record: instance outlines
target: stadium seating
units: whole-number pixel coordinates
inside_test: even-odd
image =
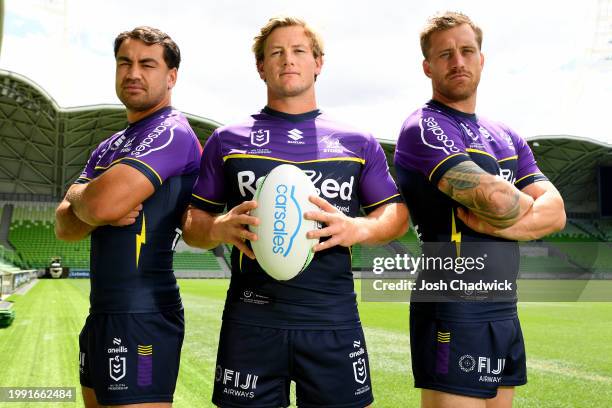
[[[541,257],[521,256],[520,261],[520,273],[552,273],[556,274],[571,273],[579,273],[581,269],[576,266],[571,264],[566,260],[556,257]]]
[[[32,221],[20,219],[16,220],[14,216],[9,235],[9,240],[15,248],[21,259],[19,266],[26,268],[43,268],[48,267],[52,258],[60,257],[63,265],[73,268],[89,269],[89,254],[90,238],[77,242],[70,243],[61,241],[55,238],[53,222],[37,220]],[[28,212],[22,212],[19,216],[23,216]]]
[[[60,257],[64,266],[79,269],[89,269],[89,258],[90,238],[77,242],[64,242],[56,239],[54,232],[54,214],[56,203],[23,202],[15,204],[9,235],[9,241],[16,248],[12,255],[15,259],[13,263],[24,268],[43,268],[48,266],[51,259],[55,257]],[[220,271],[221,267],[215,255],[210,251],[202,251],[194,252],[181,242],[174,257],[174,268],[185,270],[203,270]]]
[[[202,252],[175,252],[173,265],[175,270],[202,270],[221,271],[222,269],[216,256],[210,251],[206,251]]]
[[[1,260],[24,269],[47,267],[52,257],[61,257],[63,265],[76,269],[89,269],[89,238],[79,242],[68,243],[57,240],[54,234],[54,213],[57,203],[43,202],[13,202],[14,206],[8,239],[16,250],[0,247],[0,270],[4,267]],[[545,238],[543,244],[555,251],[553,256],[540,257],[536,256],[522,256],[521,261],[521,273],[550,272],[557,273],[575,272],[612,273],[612,220],[570,219],[563,231]],[[408,253],[412,256],[420,256],[420,244],[412,227],[405,235],[385,246],[375,247],[356,245],[352,247],[352,267],[357,270],[371,270],[374,257],[391,257],[398,253]],[[193,250],[180,241],[174,259],[174,270],[191,271],[223,271],[220,261],[230,265],[231,247],[225,246],[222,259],[216,257],[212,251]],[[4,203],[0,202],[0,216]]]

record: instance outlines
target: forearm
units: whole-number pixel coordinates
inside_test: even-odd
[[[211,235],[211,231],[216,217],[205,212],[192,207],[189,207],[185,213],[183,219],[183,240],[190,246],[206,249],[210,249],[220,245],[222,241],[214,239]]]
[[[87,188],[90,184],[82,184],[80,185],[74,185],[75,188],[70,188],[66,194],[65,201],[69,202],[72,213],[80,220],[87,225],[98,226],[108,224],[108,221],[102,219],[98,216],[96,210],[87,199]]]
[[[74,213],[71,204],[65,200],[60,204],[56,210],[55,235],[58,239],[66,241],[78,241],[88,236],[95,227],[84,222],[77,217]]]
[[[501,177],[489,174],[472,162],[463,162],[448,170],[440,181],[438,186],[440,190],[459,203],[463,205],[489,224],[498,228],[507,228],[518,222],[531,208],[534,200],[528,195],[522,192]]]
[[[566,221],[566,217],[563,200],[559,194],[555,191],[548,191],[537,198],[531,208],[520,220],[510,227],[499,231],[497,235],[509,239],[524,241],[539,239],[545,236],[563,229]]]
[[[118,163],[93,180],[86,184],[73,185],[66,194],[66,200],[71,203],[75,215],[87,224],[98,226],[109,224],[113,225],[130,215],[134,209],[144,203],[155,191],[154,185],[145,175],[138,170],[127,165]]]
[[[409,218],[407,207],[403,204],[397,203],[392,203],[384,206],[364,217],[358,217],[354,219],[357,227],[358,243],[366,245],[381,245],[401,236],[408,230]]]

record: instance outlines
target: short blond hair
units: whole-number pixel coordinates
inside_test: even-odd
[[[483,34],[481,28],[474,23],[467,15],[459,12],[452,12],[448,11],[443,13],[435,15],[429,18],[425,26],[420,33],[420,42],[422,53],[425,59],[427,59],[430,46],[430,41],[432,34],[453,28],[463,24],[467,24],[471,27],[475,34],[479,49],[481,50]]]
[[[260,33],[254,38],[254,42],[252,48],[253,53],[255,54],[256,62],[259,63],[264,60],[264,53],[265,41],[274,30],[279,27],[298,26],[303,27],[306,35],[310,38],[313,55],[316,58],[320,57],[324,55],[323,48],[323,42],[320,35],[309,25],[301,18],[293,16],[276,16],[269,19],[269,21],[260,29]]]

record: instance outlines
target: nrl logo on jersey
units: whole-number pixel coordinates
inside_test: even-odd
[[[254,146],[261,147],[268,144],[270,139],[269,137],[270,133],[270,131],[268,130],[264,130],[260,129],[256,131],[251,131],[250,134],[251,144]]]

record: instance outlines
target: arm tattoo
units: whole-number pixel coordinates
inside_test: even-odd
[[[491,224],[502,228],[513,224],[520,213],[520,192],[507,182],[488,173],[471,161],[466,161],[458,164],[447,171],[440,181],[439,186],[440,190],[458,202],[462,204]]]

